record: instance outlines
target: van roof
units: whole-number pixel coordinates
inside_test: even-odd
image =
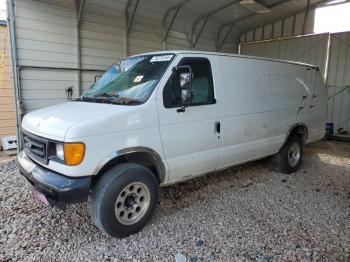
[[[228,53],[214,52],[199,51],[185,50],[168,50],[164,51],[160,51],[144,53],[136,55],[135,56],[144,55],[148,55],[169,54],[198,54],[207,55],[226,56],[242,58],[253,59],[258,60],[271,61],[275,62],[292,64],[304,66],[309,67],[311,67],[315,69],[319,69],[319,67],[314,65],[301,62],[291,61],[286,60],[269,58],[263,57],[245,55],[241,55]]]

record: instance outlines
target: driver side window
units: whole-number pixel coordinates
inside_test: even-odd
[[[206,105],[215,103],[213,82],[211,66],[209,60],[205,58],[183,58],[177,66],[190,66],[192,70],[193,75],[192,84],[192,101],[191,106]],[[180,107],[182,105],[181,100],[180,73],[178,72],[174,72],[166,84],[163,92],[163,96],[164,106],[168,108]]]

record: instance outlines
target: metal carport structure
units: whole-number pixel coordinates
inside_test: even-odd
[[[313,28],[312,13],[313,8],[328,1],[323,0],[261,0],[255,1],[271,11],[266,13],[256,13],[242,6],[239,0],[219,0],[215,1],[203,0],[75,0],[8,0],[8,18],[12,51],[15,98],[18,124],[24,113],[67,100],[68,93],[72,93],[73,98],[78,96],[92,84],[96,76],[100,75],[108,66],[126,56],[155,50],[188,49],[237,53],[241,35],[248,30],[292,14],[300,13],[304,15],[293,22],[294,27],[300,19],[303,33],[311,33]]]

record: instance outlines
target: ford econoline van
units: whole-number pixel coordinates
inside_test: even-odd
[[[158,200],[159,187],[190,179],[220,169],[273,155],[278,169],[281,173],[292,173],[297,171],[302,163],[304,144],[323,139],[325,132],[326,108],[326,90],[318,67],[306,64],[253,57],[194,51],[165,51],[138,55],[127,58],[111,66],[101,78],[78,99],[32,112],[23,117],[21,135],[24,148],[18,155],[18,165],[21,173],[29,183],[35,197],[46,204],[59,205],[85,201],[91,196],[91,218],[99,229],[113,237],[125,237],[142,229],[155,211]]]

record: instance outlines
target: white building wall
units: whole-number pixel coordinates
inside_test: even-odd
[[[74,93],[77,93],[76,73],[72,71],[59,70],[35,69],[28,68],[27,66],[54,67],[66,67],[75,68],[77,63],[77,57],[75,45],[76,30],[75,29],[75,17],[73,1],[58,0],[54,1],[44,1],[20,0],[15,2],[16,24],[16,38],[18,62],[18,66],[21,66],[20,75],[21,94],[24,112],[26,112],[49,105],[61,102],[66,100],[65,87],[74,86]]]
[[[75,44],[75,30],[74,23],[75,19],[73,5],[70,1],[55,1],[45,2],[29,0],[16,1],[16,24],[18,65],[43,66],[54,66],[67,67],[76,65],[76,53],[74,48]]]
[[[328,122],[334,123],[334,130],[342,130],[350,133],[350,32],[331,34],[330,48],[328,77],[327,81],[328,85]]]
[[[84,91],[92,85],[96,76],[102,75],[104,70],[117,61],[118,61],[125,57],[126,53],[125,38],[125,29],[126,27],[123,8],[124,10],[125,1],[115,1],[109,0],[102,1],[90,0],[86,0],[85,3],[81,19],[80,37],[81,53],[81,67],[84,69],[90,69],[103,70],[97,72],[82,72],[82,87]]]
[[[99,1],[86,0],[83,11],[81,25],[80,33],[82,64],[82,68],[95,69],[104,69],[112,64],[117,60],[120,60],[125,57],[125,22],[123,9],[125,4],[112,0],[97,2]]]

